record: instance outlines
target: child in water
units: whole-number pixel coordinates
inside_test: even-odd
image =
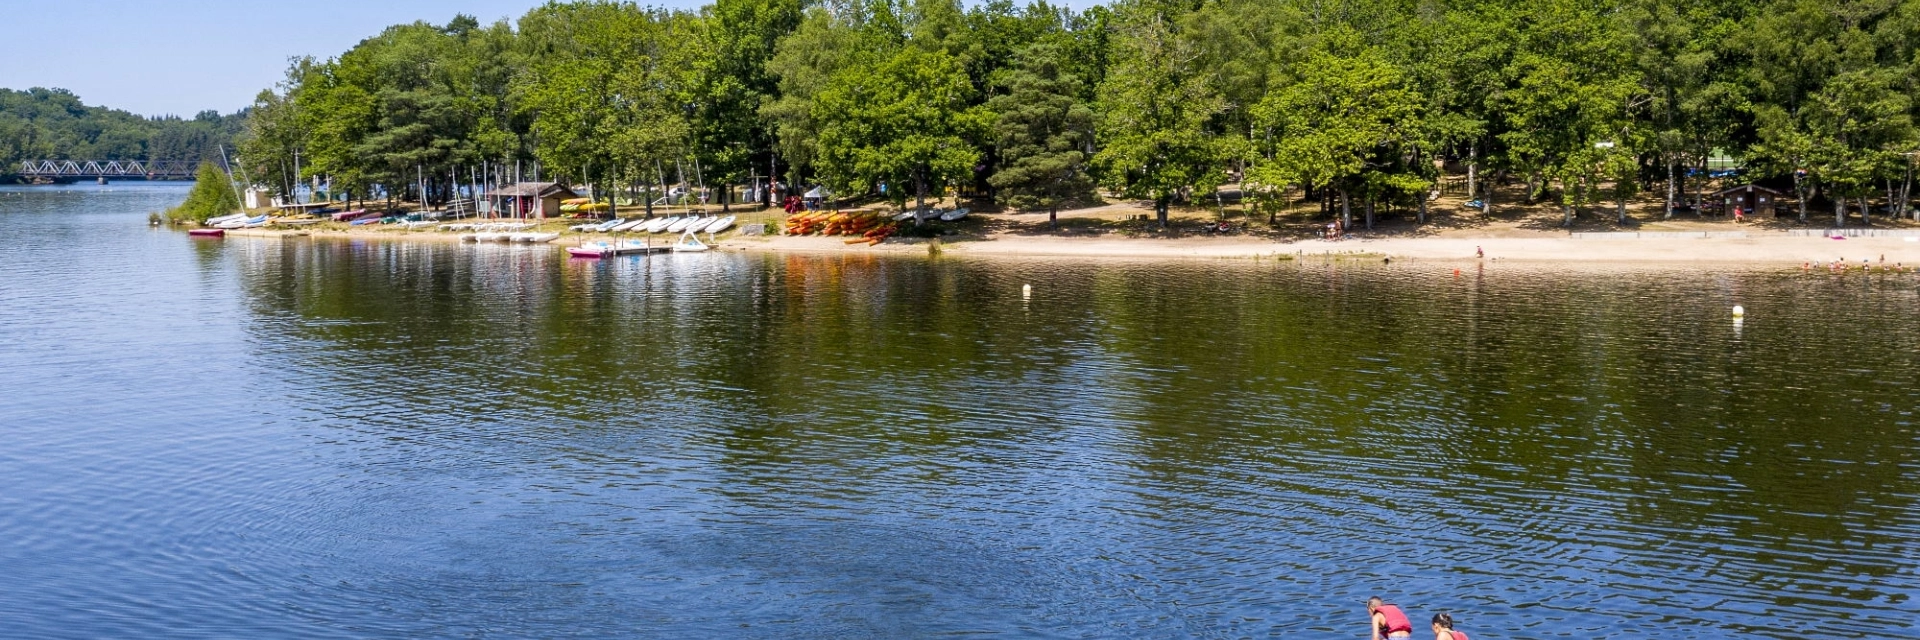
[[[1432,629],[1435,634],[1435,640],[1469,640],[1467,634],[1453,630],[1454,622],[1450,614],[1442,612],[1435,614],[1432,620]]]

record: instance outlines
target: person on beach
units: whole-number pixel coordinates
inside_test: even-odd
[[[1373,640],[1409,640],[1412,635],[1412,627],[1410,621],[1402,610],[1396,605],[1385,603],[1376,595],[1367,601],[1367,606],[1370,616]]]
[[[1732,210],[1735,224],[1745,222],[1746,218],[1743,214],[1743,210],[1741,206],[1735,205]]]
[[[1435,634],[1435,640],[1469,640],[1467,634],[1454,630],[1454,622],[1450,614],[1442,612],[1435,614],[1432,620],[1432,629]]]
[[[1482,259],[1485,257],[1482,247],[1476,245],[1476,257]]]

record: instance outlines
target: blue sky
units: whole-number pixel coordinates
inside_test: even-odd
[[[0,88],[21,89],[37,86],[67,88],[87,102],[147,115],[192,115],[207,108],[229,113],[252,103],[254,95],[283,78],[290,56],[334,57],[389,25],[424,20],[438,24],[461,12],[477,16],[484,22],[519,17],[542,0],[331,0],[323,2],[286,2],[275,0],[100,0],[72,3],[59,0],[11,1],[0,15],[6,34],[0,37]],[[696,7],[705,3],[698,0],[654,0],[643,4],[672,7]]]

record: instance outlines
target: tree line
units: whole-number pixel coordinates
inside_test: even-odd
[[[26,90],[0,89],[0,176],[12,175],[23,161],[57,160],[175,162],[190,164],[219,159],[223,145],[230,154],[247,118],[244,112],[227,115],[205,110],[189,120],[174,116],[144,117],[124,111],[85,105],[79,97],[63,89],[34,88]]]
[[[1047,211],[1095,198],[1096,190],[1153,202],[1163,224],[1171,204],[1219,202],[1221,187],[1234,184],[1265,211],[1304,193],[1350,219],[1388,205],[1421,215],[1446,163],[1465,168],[1468,190],[1493,210],[1491,181],[1525,183],[1525,199],[1554,201],[1570,220],[1582,207],[1624,202],[1648,189],[1664,190],[1668,214],[1699,194],[1709,157],[1736,157],[1752,175],[1794,191],[1804,221],[1810,201],[1831,202],[1838,221],[1883,195],[1893,216],[1904,214],[1920,137],[1914,123],[1920,66],[1920,1],[1860,0],[1125,0],[1077,11],[1043,2],[931,0],[718,0],[693,12],[601,1],[549,3],[513,21],[484,25],[472,18],[394,26],[334,58],[294,60],[284,83],[259,95],[248,121],[242,154],[258,174],[278,173],[281,187],[320,176],[353,193],[419,188],[443,198],[458,184],[516,173],[642,191],[673,183],[737,184],[770,175],[903,204],[947,191],[992,192],[1012,207]]]

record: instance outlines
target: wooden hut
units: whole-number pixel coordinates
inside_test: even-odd
[[[559,214],[561,201],[577,197],[576,193],[563,184],[551,182],[521,182],[501,187],[486,193],[485,197],[499,202],[500,216],[542,218]]]
[[[1771,216],[1778,215],[1776,205],[1785,193],[1755,184],[1746,184],[1731,187],[1709,194],[1710,198],[1717,199],[1721,204],[1723,215],[1731,216],[1735,206],[1739,207],[1749,216]]]

